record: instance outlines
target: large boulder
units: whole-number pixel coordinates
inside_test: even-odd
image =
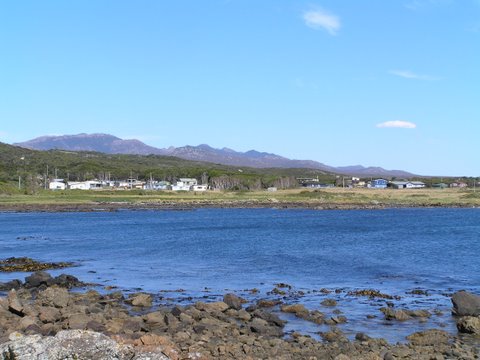
[[[459,316],[480,316],[480,296],[464,291],[460,291],[455,293],[452,297],[453,309],[453,314]]]
[[[69,303],[71,298],[69,293],[68,293],[67,289],[63,288],[55,287],[49,287],[43,291],[38,294],[37,299],[37,303],[43,306],[49,306],[59,308],[66,308]]]
[[[102,359],[106,360],[121,359],[133,359],[135,354],[131,346],[120,345],[113,340],[102,334],[89,331],[75,330],[70,331],[60,331],[55,337],[41,337],[40,335],[24,336],[17,334],[12,334],[10,341],[0,345],[0,354],[7,354],[6,359],[47,359],[51,360],[70,359]],[[158,359],[169,359],[165,356],[162,356],[158,353]]]
[[[50,274],[43,271],[38,271],[33,273],[25,278],[25,287],[30,288],[34,288],[38,287],[42,285],[47,285],[45,286],[51,285],[54,281],[53,277]]]
[[[478,317],[468,316],[464,316],[457,320],[457,328],[460,333],[466,333],[480,335],[480,318]]]

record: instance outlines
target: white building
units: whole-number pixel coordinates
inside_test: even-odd
[[[398,189],[408,189],[419,188],[423,188],[425,187],[425,183],[418,181],[394,181],[390,182],[391,187]]]
[[[103,184],[99,181],[84,181],[82,182],[68,182],[68,188],[74,190],[84,190],[101,189]]]
[[[181,179],[175,183],[177,184],[172,185],[172,190],[175,191],[190,191],[192,187],[197,185],[197,179],[193,178],[179,178]]]
[[[64,190],[66,189],[66,185],[63,179],[53,179],[53,180],[49,182],[49,189],[52,190]]]
[[[208,185],[194,185],[190,188],[194,191],[207,191],[208,189]]]

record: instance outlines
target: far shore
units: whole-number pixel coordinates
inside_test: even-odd
[[[335,189],[299,189],[279,190],[274,192],[264,191],[210,191],[206,192],[138,191],[83,191],[79,190],[55,191],[44,191],[34,194],[0,194],[0,212],[69,212],[114,211],[123,209],[134,210],[150,209],[155,210],[186,210],[202,208],[267,208],[290,209],[339,210],[360,209],[413,208],[473,208],[480,207],[480,193],[470,189],[420,189],[398,190],[388,189],[382,190],[333,188]]]

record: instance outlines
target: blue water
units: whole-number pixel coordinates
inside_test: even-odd
[[[75,275],[84,281],[117,286],[125,290],[137,289],[178,298],[217,296],[230,289],[248,297],[248,289],[257,288],[261,293],[249,297],[263,297],[279,282],[287,283],[306,294],[301,297],[291,296],[287,301],[301,301],[311,308],[320,308],[319,303],[325,296],[339,299],[339,308],[351,319],[368,327],[371,322],[382,323],[378,308],[386,304],[346,295],[349,290],[371,288],[402,297],[396,305],[411,308],[439,309],[448,314],[450,306],[448,294],[461,288],[480,293],[480,209],[408,209],[327,211],[258,209],[200,209],[189,211],[130,211],[75,213],[0,213],[0,258],[26,256],[45,261],[73,261],[80,266],[51,272],[55,274],[63,272]],[[430,319],[428,324],[413,324],[418,328],[438,323],[453,331],[452,322],[447,314]],[[430,297],[411,296],[405,293],[417,288],[428,290]],[[0,274],[0,281],[25,277],[24,273]],[[291,318],[291,327],[302,327],[313,334],[317,329],[308,324],[299,324]],[[315,292],[321,288],[342,289],[338,294],[325,295]],[[397,334],[402,327],[412,328],[412,324],[399,324],[392,327],[390,322],[388,328]],[[366,314],[379,315],[377,319],[364,324]],[[352,321],[343,328],[358,331]],[[184,289],[176,293],[166,291],[176,289]],[[383,330],[379,334],[383,336],[389,331]],[[375,335],[376,331],[373,325],[370,330]]]

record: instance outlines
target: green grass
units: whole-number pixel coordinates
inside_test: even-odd
[[[468,192],[454,189],[384,190],[333,188],[335,189],[315,190],[296,189],[286,190],[280,190],[276,192],[258,191],[211,191],[203,193],[185,192],[135,190],[131,191],[83,191],[79,190],[51,191],[42,190],[35,194],[30,195],[14,192],[0,197],[0,207],[5,209],[19,205],[29,206],[55,204],[60,205],[109,203],[146,204],[161,204],[170,203],[199,205],[204,204],[222,206],[222,204],[248,203],[279,204],[284,203],[311,206],[337,205],[354,206],[370,205],[399,206],[480,206],[480,194],[472,191]]]

